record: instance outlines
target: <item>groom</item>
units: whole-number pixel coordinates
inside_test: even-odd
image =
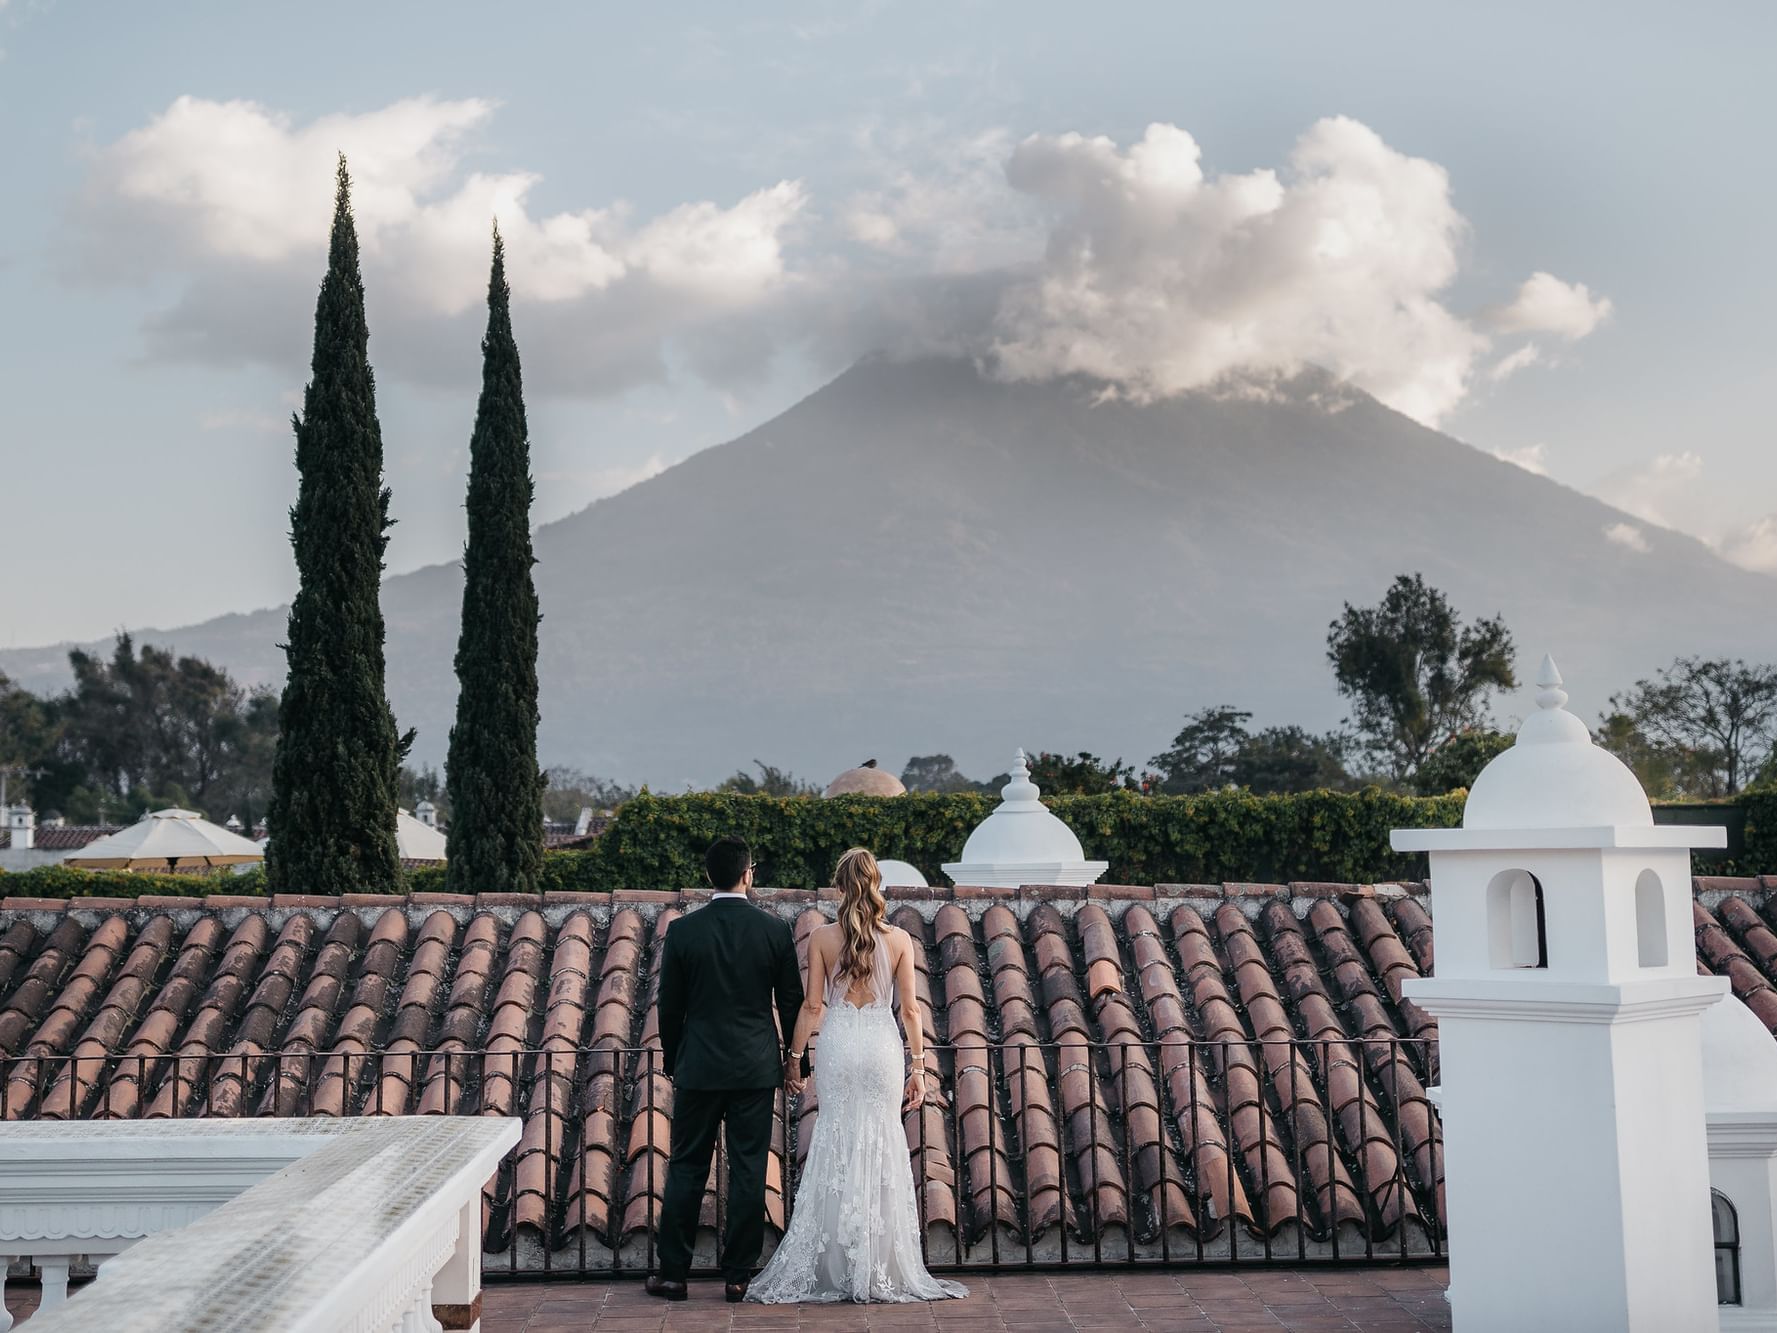
[[[706,853],[706,874],[715,892],[709,905],[677,920],[667,930],[659,980],[658,1013],[665,1072],[674,1084],[670,1159],[659,1226],[659,1273],[647,1277],[646,1291],[667,1300],[684,1301],[700,1206],[718,1130],[725,1122],[728,1154],[727,1226],[722,1252],[726,1300],[742,1301],[764,1241],[765,1177],[774,1102],[787,1073],[784,1042],[791,1034],[804,991],[789,925],[749,903],[754,870],[749,849],[740,838],[723,837]]]

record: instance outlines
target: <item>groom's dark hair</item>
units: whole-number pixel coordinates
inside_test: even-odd
[[[752,861],[750,850],[743,840],[734,836],[724,836],[711,845],[705,855],[706,873],[713,888],[719,892],[731,891],[740,883]]]

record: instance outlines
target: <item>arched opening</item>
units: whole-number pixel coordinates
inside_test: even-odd
[[[1548,962],[1542,886],[1535,876],[1524,870],[1509,870],[1496,875],[1489,884],[1487,895],[1491,963],[1494,968],[1547,968]]]
[[[1639,965],[1644,968],[1663,967],[1668,964],[1668,947],[1664,888],[1658,876],[1652,869],[1646,869],[1638,876],[1635,887],[1635,904]]]
[[[1727,1197],[1718,1191],[1711,1190],[1711,1203],[1718,1305],[1741,1305],[1740,1264],[1740,1247],[1736,1211]]]

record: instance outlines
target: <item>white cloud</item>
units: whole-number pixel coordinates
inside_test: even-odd
[[[1516,449],[1496,449],[1491,451],[1497,458],[1538,476],[1548,476],[1546,444],[1538,443]]]
[[[1651,549],[1641,529],[1632,524],[1620,521],[1604,528],[1604,534],[1608,540],[1635,552],[1645,554]]]
[[[1650,524],[1665,527],[1678,526],[1673,504],[1683,500],[1686,488],[1701,476],[1705,462],[1700,454],[1688,450],[1660,454],[1645,464],[1621,470],[1605,478],[1599,485],[1597,493],[1606,502]]]
[[[768,182],[735,201],[694,200],[642,217],[617,198],[541,212],[536,173],[512,166],[475,170],[497,104],[487,99],[408,98],[373,111],[300,121],[256,103],[181,97],[143,126],[93,150],[69,243],[74,277],[177,292],[144,323],[148,357],[220,363],[262,362],[295,372],[306,363],[316,281],[324,261],[335,151],[349,156],[377,367],[385,375],[436,384],[473,382],[491,216],[504,232],[528,387],[542,394],[600,394],[687,372],[728,393],[762,382],[778,349],[797,345],[826,367],[874,350],[973,356],[1009,380],[1094,375],[1114,394],[1142,400],[1203,388],[1240,392],[1315,366],[1433,425],[1484,375],[1498,382],[1543,357],[1535,343],[1497,356],[1484,325],[1445,304],[1469,238],[1442,166],[1395,151],[1368,127],[1342,116],[1313,124],[1280,168],[1209,174],[1196,141],[1180,127],[1156,123],[1132,146],[1071,133],[1015,140],[1002,128],[961,134],[930,119],[863,127],[849,140],[851,188],[820,213],[799,181]],[[1578,338],[1609,311],[1607,300],[1539,272],[1492,319],[1502,327]]]
[[[1743,528],[1724,537],[1717,545],[1723,557],[1741,567],[1755,572],[1777,574],[1777,514],[1770,514],[1757,520]]]
[[[1593,295],[1585,284],[1565,282],[1546,272],[1538,271],[1525,280],[1513,301],[1489,312],[1490,323],[1505,333],[1549,333],[1573,340],[1586,337],[1611,315],[1614,306],[1608,298]]]
[[[397,369],[423,379],[462,360],[443,350],[460,342],[473,354],[476,314],[485,298],[490,220],[497,219],[507,242],[509,278],[519,301],[561,307],[579,330],[559,357],[538,357],[544,391],[608,386],[659,372],[665,340],[770,301],[790,280],[783,245],[808,203],[801,184],[787,180],[756,190],[731,205],[696,200],[639,220],[621,202],[540,215],[528,200],[540,177],[527,171],[464,172],[469,151],[496,108],[491,100],[414,98],[363,114],[326,116],[303,124],[255,103],[186,97],[140,128],[94,151],[78,211],[76,273],[96,280],[134,280],[171,271],[187,278],[178,302],[149,320],[149,354],[190,359],[287,361],[307,340],[300,313],[311,306],[327,243],[336,152],[347,154],[379,367],[392,348]],[[534,321],[552,334],[564,318],[560,313]]]
[[[1541,348],[1533,341],[1502,357],[1489,368],[1487,374],[1490,381],[1494,383],[1502,382],[1521,370],[1541,362],[1542,358]]]
[[[1206,175],[1197,141],[1177,126],[1154,123],[1132,147],[1076,134],[1028,137],[1015,151],[1007,168],[1010,185],[1046,205],[1053,219],[1044,258],[1036,274],[1011,286],[1000,309],[997,349],[1001,371],[1014,379],[1081,372],[1110,381],[1134,398],[1152,398],[1209,385],[1232,375],[1286,375],[1317,364],[1421,421],[1434,422],[1463,399],[1488,338],[1439,299],[1457,274],[1468,228],[1452,200],[1448,175],[1435,163],[1401,154],[1356,120],[1340,117],[1320,120],[1299,139],[1284,169]]]
[[[1045,231],[1034,209],[1024,205],[1006,187],[1006,164],[1015,147],[1011,135],[999,128],[960,136],[939,124],[924,122],[891,132],[872,124],[858,135],[852,148],[879,183],[849,195],[840,213],[849,236],[878,254],[914,260],[922,271],[949,274],[984,271],[1035,258],[1040,253]]]

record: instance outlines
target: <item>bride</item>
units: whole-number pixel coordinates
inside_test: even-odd
[[[902,1302],[967,1296],[965,1286],[931,1277],[922,1260],[914,1184],[901,1113],[924,1102],[922,1035],[914,986],[914,942],[904,930],[886,925],[880,873],[871,851],[856,847],[841,858],[835,876],[842,898],[837,923],[819,927],[810,938],[806,995],[789,1050],[788,1084],[798,1091],[801,1059],[812,1033],[820,1029],[819,1062],[813,1072],[821,1102],[790,1225],[769,1263],[751,1285],[747,1300],[768,1303],[855,1301]],[[903,1081],[903,1047],[892,1008],[898,993],[913,1070]]]

